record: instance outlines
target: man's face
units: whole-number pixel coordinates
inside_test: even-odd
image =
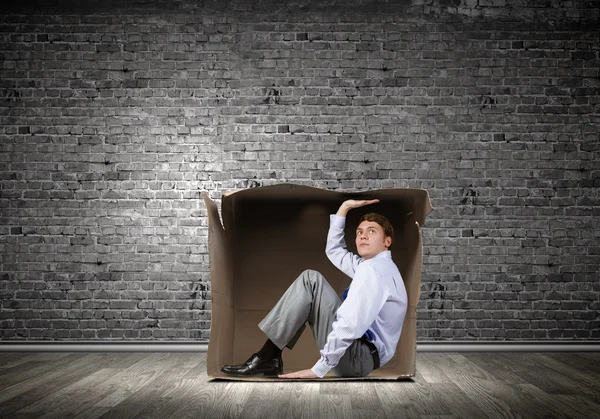
[[[379,253],[387,249],[387,247],[391,245],[391,237],[386,237],[383,228],[375,222],[368,221],[361,222],[356,231],[356,245],[360,256],[366,260],[375,256]]]

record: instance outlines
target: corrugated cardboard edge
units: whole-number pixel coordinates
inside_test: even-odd
[[[212,377],[222,373],[213,366],[222,364],[223,354],[218,352],[215,348],[229,347],[233,345],[223,345],[224,341],[233,341],[234,333],[232,328],[226,327],[233,322],[223,320],[234,315],[231,264],[228,239],[219,216],[217,206],[204,191],[202,195],[208,212],[208,243],[210,267],[212,311],[212,317],[222,319],[216,326],[216,322],[211,321],[210,337],[217,345],[209,345],[207,355],[207,374]],[[225,358],[231,358],[232,354],[225,354]]]
[[[291,184],[278,184],[272,185],[240,190],[230,191],[223,194],[223,203],[234,196],[242,196],[250,193],[254,194],[258,191],[262,191],[266,193],[271,193],[270,189],[274,189],[283,194],[290,193],[296,193],[305,190],[311,190],[311,195],[315,193],[320,193],[327,197],[333,194],[337,194],[341,196],[345,196],[349,199],[366,199],[373,195],[380,195],[384,196],[391,193],[392,194],[405,191],[411,194],[416,194],[415,199],[421,202],[414,202],[414,206],[418,207],[422,205],[422,211],[414,214],[416,221],[423,227],[426,218],[433,210],[431,204],[430,197],[427,190],[420,188],[395,188],[377,189],[366,191],[360,191],[356,192],[350,191],[332,191],[305,185]]]
[[[284,379],[273,377],[239,377],[224,375],[220,376],[210,377],[210,381],[235,381],[258,382],[280,382],[285,381],[296,382],[300,381],[303,382],[316,381],[320,382],[327,381],[331,382],[344,381],[362,381],[366,380],[375,381],[389,381],[410,380],[414,379],[414,375],[387,376],[375,377],[371,375],[364,377],[344,377],[326,376],[322,378],[308,379]]]
[[[409,305],[407,308],[407,312],[405,320],[410,316],[410,320],[411,324],[415,329],[415,339],[413,340],[412,363],[412,369],[411,376],[415,377],[416,373],[416,351],[417,347],[416,338],[416,313],[417,305],[420,299],[420,285],[416,291],[416,295],[413,299],[414,304]],[[419,242],[416,248],[417,254],[415,257],[419,259],[419,263],[420,267],[414,275],[416,275],[417,281],[416,281],[419,285],[421,284],[422,266],[422,238],[421,229],[418,221],[414,220],[417,230],[417,234]]]

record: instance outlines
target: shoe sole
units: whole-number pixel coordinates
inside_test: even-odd
[[[277,378],[281,373],[280,373],[276,371],[269,371],[261,372],[253,374],[242,374],[233,372],[229,372],[221,371],[224,373],[228,375],[239,377],[254,377],[262,375],[265,377],[273,378]]]

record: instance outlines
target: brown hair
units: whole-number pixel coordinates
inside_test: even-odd
[[[375,222],[383,228],[385,237],[391,237],[392,241],[388,249],[391,249],[394,241],[394,233],[392,225],[388,219],[382,215],[375,213],[367,213],[362,216],[359,222],[359,224],[364,221]]]

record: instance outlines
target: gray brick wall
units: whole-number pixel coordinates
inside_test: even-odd
[[[390,1],[146,1],[34,2],[26,0],[0,6],[0,277],[1,339],[208,339],[211,315],[206,213],[199,194],[204,190],[217,200],[228,190],[290,182],[337,190],[408,187],[428,189],[435,209],[425,224],[422,295],[418,310],[418,339],[600,339],[600,139],[599,5],[593,1],[418,0]]]

